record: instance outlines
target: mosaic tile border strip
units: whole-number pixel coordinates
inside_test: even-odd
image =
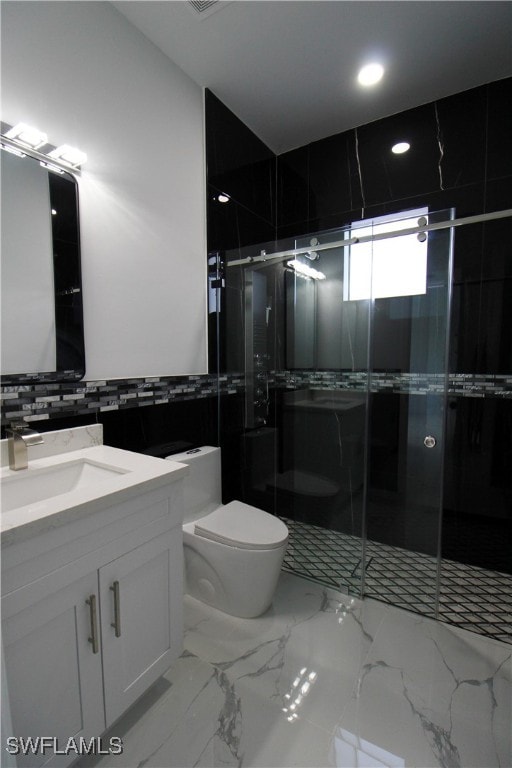
[[[491,571],[443,558],[441,566],[441,580],[438,615],[439,620],[507,643],[512,644],[512,575]],[[434,557],[368,540],[366,551],[365,595],[423,615],[434,617],[434,608],[437,562]],[[283,565],[284,569],[326,585],[358,594],[363,541],[358,537],[281,517],[290,529],[290,540]]]
[[[219,375],[210,374],[173,377],[153,377],[110,380],[9,385],[2,387],[2,424],[19,417],[31,421],[63,415],[79,415],[200,398],[222,394],[240,393],[245,391],[245,378],[242,372]],[[367,372],[303,371],[270,371],[269,384],[277,388],[296,389],[302,387],[311,387],[327,389],[365,391],[367,386]],[[376,392],[419,394],[442,394],[444,390],[444,374],[415,374],[379,373],[372,374],[371,391]],[[450,374],[448,392],[451,396],[512,398],[512,375],[488,375]]]
[[[277,387],[296,388],[303,386],[331,389],[339,389],[366,390],[368,377],[367,372],[305,371],[273,371],[271,377]],[[380,372],[371,374],[371,391],[412,394],[444,394],[445,374],[400,373]],[[450,373],[448,377],[448,395],[483,398],[484,397],[512,398],[512,374],[501,375],[481,374],[466,374]]]
[[[243,376],[236,374],[229,376],[219,376],[206,374],[177,377],[153,377],[112,380],[85,381],[74,383],[48,383],[2,387],[2,423],[6,423],[13,419],[22,418],[28,421],[44,420],[60,415],[65,416],[80,415],[181,401],[214,397],[218,394],[231,394],[243,391],[245,386]]]

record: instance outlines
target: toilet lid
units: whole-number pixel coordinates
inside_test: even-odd
[[[232,501],[226,505],[222,505],[206,516],[195,523],[194,530],[196,535],[228,545],[251,550],[262,550],[278,548],[285,543],[288,537],[288,529],[282,521],[266,512],[257,508],[239,501]]]

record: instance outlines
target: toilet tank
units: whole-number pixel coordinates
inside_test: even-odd
[[[189,465],[189,474],[183,479],[184,497],[184,523],[191,522],[201,518],[213,511],[222,503],[221,478],[221,449],[217,447],[205,446],[185,452],[171,455],[165,459]]]

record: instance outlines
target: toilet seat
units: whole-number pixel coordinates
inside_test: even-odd
[[[239,501],[233,501],[225,505],[222,505],[209,514],[194,523],[194,533],[198,536],[234,547],[250,550],[266,550],[280,548],[288,539],[288,529],[282,521],[266,512],[257,508]]]

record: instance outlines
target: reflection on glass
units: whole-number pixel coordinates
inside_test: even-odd
[[[427,240],[419,241],[416,234],[411,234],[393,238],[360,243],[345,249],[345,267],[344,300],[369,299],[372,294],[375,299],[390,297],[418,295],[426,293],[427,266]],[[399,219],[397,214],[358,222],[347,235],[360,238],[411,228],[417,223],[410,219]],[[413,217],[426,216],[429,208],[422,208],[408,213]]]

